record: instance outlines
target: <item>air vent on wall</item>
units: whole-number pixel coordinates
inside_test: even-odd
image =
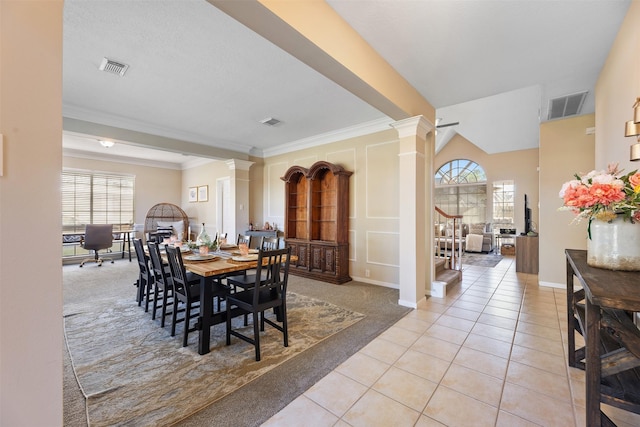
[[[119,75],[124,76],[126,72],[129,67],[129,65],[114,61],[104,57],[99,67],[99,70]]]
[[[269,126],[274,126],[280,123],[281,123],[281,121],[277,119],[269,117],[270,118],[267,118],[259,121],[262,123]]]
[[[583,92],[552,99],[549,101],[548,120],[551,120],[571,116],[578,115],[581,111],[585,99],[588,92]]]

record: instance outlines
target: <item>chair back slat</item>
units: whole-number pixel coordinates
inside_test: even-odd
[[[281,295],[286,295],[291,249],[290,247],[284,249],[268,250],[262,250],[259,252],[255,284],[253,288],[253,302],[254,306],[258,306],[261,293],[274,291]]]
[[[260,249],[265,250],[274,250],[279,249],[279,238],[277,237],[267,237],[263,236],[261,240]]]
[[[172,279],[174,292],[191,300],[190,286],[189,285],[181,254],[180,248],[170,246],[166,245],[165,248]]]
[[[146,274],[149,269],[149,257],[145,254],[143,246],[141,239],[134,239],[133,244],[134,242],[134,247],[137,258],[141,274]]]
[[[239,234],[236,240],[236,245],[245,244],[249,247],[251,246],[251,236]]]
[[[149,252],[149,257],[151,261],[152,270],[156,281],[157,281],[162,285],[163,289],[170,283],[170,279],[168,276],[163,263],[159,245],[154,242],[148,242],[147,245]]]

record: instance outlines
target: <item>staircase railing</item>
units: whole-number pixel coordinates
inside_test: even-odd
[[[448,268],[456,270],[462,270],[463,236],[463,232],[462,215],[451,215],[446,213],[436,206],[435,208],[434,233],[435,256],[438,258],[443,258],[448,260]]]

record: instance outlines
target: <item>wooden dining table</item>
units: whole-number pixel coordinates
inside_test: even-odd
[[[212,326],[226,321],[226,311],[214,311],[213,297],[225,297],[228,293],[228,288],[219,286],[219,280],[229,274],[257,268],[257,259],[246,261],[236,261],[232,259],[234,248],[210,253],[217,258],[210,261],[190,261],[188,253],[183,254],[183,262],[186,270],[200,277],[200,313],[196,327],[199,335],[198,342],[198,353],[202,355],[210,353],[210,330]],[[232,310],[232,317],[236,316],[239,310]],[[297,257],[292,256],[290,261],[295,261]]]

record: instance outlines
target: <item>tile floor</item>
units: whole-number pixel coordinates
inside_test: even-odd
[[[494,268],[468,266],[464,271],[463,282],[442,299],[432,298],[407,315],[266,422],[263,426],[449,426],[562,426],[584,426],[584,372],[566,365],[566,294],[565,290],[537,286],[537,275],[515,273],[515,257],[506,257]],[[604,411],[621,427],[640,426],[640,416],[608,407]]]

